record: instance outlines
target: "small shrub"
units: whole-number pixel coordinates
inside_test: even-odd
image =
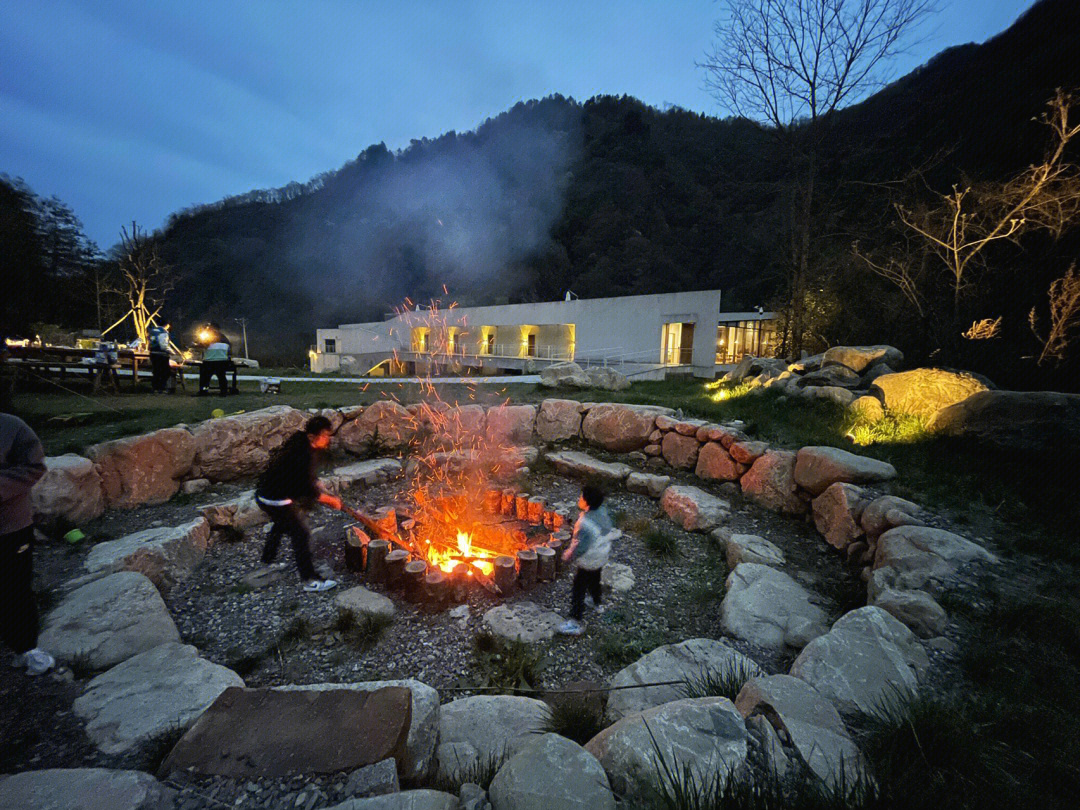
[[[689,678],[681,689],[686,698],[714,697],[724,697],[734,702],[743,685],[757,673],[752,665],[741,659],[736,659],[722,669],[717,670],[711,669],[705,671],[696,677]]]
[[[301,616],[296,616],[292,621],[285,629],[280,636],[278,640],[279,646],[283,649],[291,649],[300,642],[310,638],[312,628],[307,620]]]
[[[482,759],[468,767],[457,769],[450,773],[439,772],[429,785],[431,789],[457,795],[460,791],[462,785],[467,783],[476,784],[487,790],[499,770],[508,758],[508,754],[504,751],[501,755],[492,755]]]
[[[387,616],[380,615],[364,614],[355,620],[353,627],[348,632],[344,634],[349,643],[361,650],[368,649],[376,644],[386,629],[393,623],[393,619]]]
[[[153,773],[157,772],[162,763],[186,732],[185,728],[177,722],[142,745],[141,752],[141,770]]]
[[[548,663],[546,651],[521,642],[505,642],[487,633],[476,635],[474,642],[474,656],[481,681],[480,686],[493,687],[508,694],[531,693],[537,690],[541,675]]]
[[[87,652],[80,652],[75,655],[66,663],[76,679],[87,679],[96,675],[99,670],[91,665],[91,655]]]
[[[677,538],[672,534],[658,527],[652,527],[642,536],[643,544],[654,554],[659,557],[672,557],[677,555],[679,551]]]
[[[602,703],[597,697],[588,693],[568,693],[555,696],[550,703],[550,715],[547,724],[543,730],[561,735],[583,745],[590,740],[604,728],[603,710]]]
[[[355,613],[352,609],[343,607],[338,609],[337,615],[331,625],[331,629],[344,634],[352,630],[358,620]]]

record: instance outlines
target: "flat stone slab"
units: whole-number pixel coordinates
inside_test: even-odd
[[[173,810],[175,791],[161,784],[151,775],[137,771],[96,768],[72,768],[29,771],[0,778],[0,807],[10,810]]]
[[[244,686],[243,680],[233,671],[200,658],[196,647],[170,642],[134,656],[91,680],[84,693],[73,702],[73,712],[86,722],[86,732],[98,749],[107,754],[122,754],[135,751],[148,742],[179,729],[187,729],[211,705],[224,690],[232,686]]]
[[[738,564],[745,562],[780,567],[787,562],[781,549],[771,542],[757,535],[741,534],[723,534],[717,538],[724,545],[728,567],[733,570]]]
[[[341,592],[335,598],[335,605],[342,609],[350,610],[358,616],[376,616],[386,618],[393,618],[396,614],[396,608],[392,600],[385,596],[360,585]]]
[[[855,744],[835,707],[804,681],[788,675],[772,675],[752,679],[744,685],[735,702],[736,709],[746,718],[760,714],[764,715],[777,731],[786,731],[793,747],[809,770],[830,788],[854,785],[864,773],[865,765],[861,752]]]
[[[274,687],[280,691],[301,691],[310,692],[327,690],[348,689],[368,693],[389,687],[402,687],[408,689],[411,695],[411,716],[407,737],[404,759],[397,762],[400,778],[408,780],[418,780],[426,777],[433,766],[439,729],[440,697],[435,689],[415,679],[397,679],[374,681],[293,685]]]
[[[725,633],[767,649],[800,648],[815,638],[828,632],[825,613],[810,601],[810,594],[785,573],[765,565],[753,563],[740,563],[729,575],[726,582],[727,592],[721,604],[721,625]]]
[[[323,483],[329,490],[339,493],[359,485],[370,487],[391,480],[402,473],[402,463],[396,459],[382,458],[357,462],[347,465],[334,468],[332,472],[321,479]]]
[[[687,697],[686,685],[710,675],[742,670],[748,678],[763,674],[757,664],[725,642],[708,639],[692,639],[676,644],[664,645],[653,650],[617,673],[611,681],[612,687],[621,687],[609,693],[606,712],[609,722],[614,722],[626,716]],[[637,684],[662,683],[666,685],[629,688]],[[687,684],[667,682],[685,680]]]
[[[546,454],[546,459],[553,465],[560,474],[585,478],[594,478],[611,481],[623,481],[631,474],[631,468],[625,464],[604,462],[596,459],[583,452],[577,451],[559,451]]]
[[[183,770],[205,775],[218,775],[237,779],[278,778],[303,773],[339,773],[392,758],[399,762],[404,756],[407,732],[411,718],[411,693],[404,687],[389,687],[371,692],[346,689],[280,691],[272,689],[229,688],[222,693],[177,744],[160,767],[162,775]]]
[[[167,589],[191,572],[205,554],[210,534],[210,524],[201,517],[187,523],[173,527],[158,527],[139,531],[116,540],[99,543],[92,547],[84,564],[89,573],[126,570],[142,573],[161,589]]]
[[[848,612],[836,622],[828,633],[810,642],[792,664],[790,674],[807,682],[845,714],[875,714],[882,701],[917,692],[919,679],[929,664],[926,653],[912,631],[884,610],[872,605]]]
[[[200,509],[200,513],[208,522],[212,528],[218,528],[229,527],[240,531],[270,522],[269,517],[259,506],[255,498],[255,490],[250,490],[237,497],[229,500],[206,505]]]
[[[636,578],[632,569],[628,565],[617,563],[608,563],[603,567],[601,577],[601,586],[617,593],[624,593],[632,590],[636,582]]]
[[[886,481],[896,477],[897,471],[891,464],[856,454],[837,448],[825,446],[806,446],[797,451],[794,477],[795,483],[817,496],[834,483],[871,484]]]
[[[603,768],[596,758],[579,745],[557,734],[549,733],[528,744],[501,767],[490,785],[489,792],[492,807],[501,810],[549,810],[556,808],[571,810],[615,810],[616,804]]]
[[[81,662],[95,670],[106,669],[165,642],[180,641],[179,633],[158,590],[148,578],[136,572],[125,571],[112,574],[78,588],[67,595],[48,616],[38,644],[64,663]]]
[[[660,499],[672,480],[670,476],[638,472],[631,472],[626,479],[626,488],[632,493],[643,494],[655,499]]]
[[[258,590],[269,587],[284,581],[289,578],[290,574],[289,570],[277,567],[264,566],[247,573],[242,576],[239,582],[243,585],[254,590]]]
[[[718,527],[730,514],[730,508],[727,502],[696,487],[690,486],[678,485],[667,487],[661,499],[661,506],[669,518],[686,530],[700,532],[708,532]]]
[[[560,615],[529,601],[521,601],[513,603],[505,603],[491,609],[485,613],[482,621],[485,629],[494,636],[506,641],[516,641],[526,643],[535,643],[551,640],[564,620]]]

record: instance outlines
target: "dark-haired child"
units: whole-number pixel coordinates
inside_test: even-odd
[[[577,569],[573,580],[570,618],[559,627],[559,633],[567,635],[580,635],[585,631],[581,621],[583,616],[586,594],[591,595],[594,604],[599,607],[601,600],[601,579],[603,566],[607,563],[613,541],[622,534],[615,527],[604,504],[604,493],[598,486],[584,485],[578,504],[581,513],[574,526],[572,541],[562,556],[566,562],[577,562]]]

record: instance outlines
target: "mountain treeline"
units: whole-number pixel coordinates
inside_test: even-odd
[[[185,328],[210,319],[230,330],[233,317],[246,317],[253,356],[272,362],[300,362],[317,326],[375,319],[407,299],[479,304],[557,299],[568,290],[585,297],[721,287],[724,309],[785,308],[784,264],[789,254],[792,163],[768,131],[746,119],[718,119],[675,108],[659,111],[629,97],[597,97],[582,103],[555,95],[518,105],[469,132],[419,140],[398,152],[372,145],[340,169],[280,189],[262,190],[179,212],[155,235],[162,259],[177,272],[165,314]],[[1037,120],[1058,88],[1080,88],[1080,62],[1075,55],[1075,31],[1080,30],[1080,4],[1067,0],[1041,0],[1004,33],[983,44],[951,48],[867,100],[830,117],[819,174],[824,204],[815,225],[811,278],[799,303],[807,314],[799,344],[810,350],[841,342],[886,342],[899,346],[916,362],[967,365],[1006,386],[1080,388],[1080,336],[1065,359],[1038,365],[1039,339],[1051,322],[1050,291],[1080,253],[1080,227],[1030,229],[989,245],[959,290],[899,214],[929,222],[952,188],[973,189],[962,205],[1001,207],[1001,189],[1045,155],[1052,133]],[[916,295],[870,265],[916,275]],[[1075,141],[1061,159],[1080,164]],[[4,196],[4,235],[13,209]],[[980,340],[959,337],[981,324]]]

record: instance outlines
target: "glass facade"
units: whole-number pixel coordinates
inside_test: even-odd
[[[757,357],[773,356],[777,346],[776,320],[772,319],[725,321],[719,323],[717,337],[716,363],[721,364],[738,363],[746,353]]]

